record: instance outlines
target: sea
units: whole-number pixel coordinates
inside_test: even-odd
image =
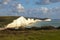
[[[48,26],[50,26],[59,27],[60,25],[60,19],[53,19],[50,21],[43,21],[37,22],[29,26],[31,27],[35,26],[36,27]]]

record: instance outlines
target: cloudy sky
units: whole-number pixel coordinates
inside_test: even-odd
[[[45,18],[59,19],[60,19],[60,0],[0,0],[0,16],[19,16],[32,17]]]

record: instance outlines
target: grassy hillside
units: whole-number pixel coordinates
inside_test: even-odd
[[[0,27],[4,27],[3,26],[8,24],[9,23],[10,23],[14,20],[18,18],[20,16],[0,16]]]

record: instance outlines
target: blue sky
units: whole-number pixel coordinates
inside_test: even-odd
[[[0,16],[20,16],[33,17],[46,18],[46,17],[49,18],[56,19],[60,19],[60,0],[0,0]]]

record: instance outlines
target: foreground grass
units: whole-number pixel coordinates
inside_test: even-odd
[[[12,31],[6,30],[8,31],[0,31],[0,40],[60,40],[60,30],[39,30],[35,31],[37,30],[32,30],[20,31]]]

